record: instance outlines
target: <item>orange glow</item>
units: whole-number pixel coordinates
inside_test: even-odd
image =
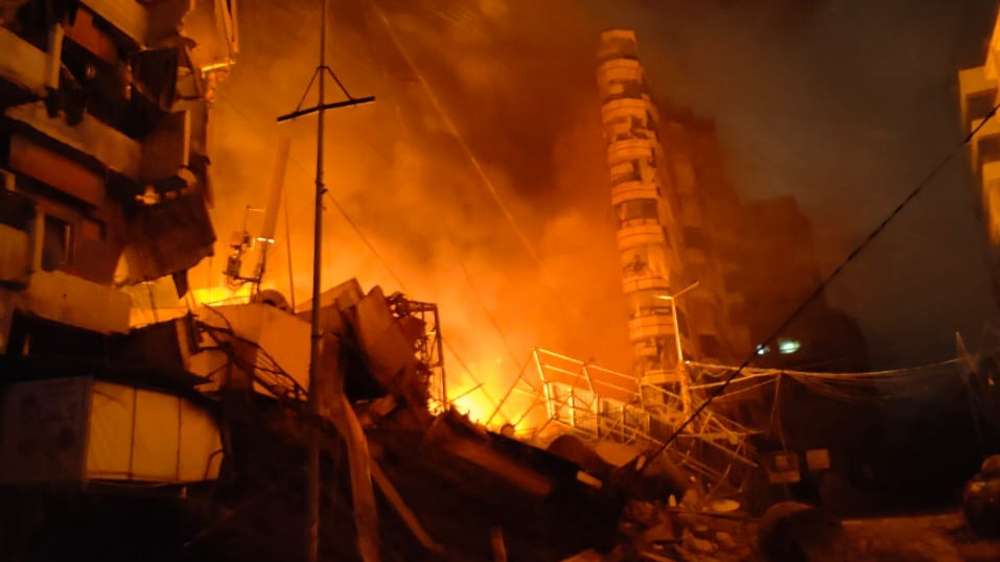
[[[196,303],[205,305],[226,304],[243,304],[249,302],[251,288],[249,284],[245,284],[234,290],[224,286],[218,286],[195,289],[192,290],[191,293]]]
[[[470,420],[492,431],[501,431],[505,425],[511,425],[517,437],[528,438],[546,421],[544,405],[537,401],[533,393],[527,392],[529,387],[522,382],[511,392],[511,387],[519,374],[501,359],[494,359],[468,365],[471,375],[454,362],[449,365],[449,377],[452,381],[461,380],[462,384],[451,384],[448,392],[451,405],[460,414],[467,415]],[[527,372],[526,378],[531,380],[538,379]],[[474,376],[477,382],[469,382]]]

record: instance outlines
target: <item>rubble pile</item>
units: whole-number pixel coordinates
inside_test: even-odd
[[[686,562],[736,562],[753,560],[757,525],[756,520],[748,516],[707,512],[691,508],[679,508],[656,502],[630,501],[623,512],[619,528],[619,544],[609,553],[602,555],[594,551],[586,551],[569,558],[564,562],[584,562],[593,561],[610,562],[655,561]]]

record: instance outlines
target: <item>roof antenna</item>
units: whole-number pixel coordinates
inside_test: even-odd
[[[320,485],[319,480],[319,437],[313,429],[313,421],[317,414],[316,383],[319,372],[320,348],[322,336],[319,323],[321,279],[322,219],[322,197],[326,190],[323,181],[324,114],[326,110],[374,102],[374,96],[353,98],[326,62],[327,0],[322,0],[319,63],[295,111],[277,118],[278,123],[313,113],[317,113],[317,154],[316,161],[313,268],[311,315],[311,341],[310,352],[308,410],[310,433],[309,437],[308,474],[306,495],[307,503],[304,561],[316,562],[318,558],[319,504]],[[339,102],[325,103],[325,74],[330,75],[347,99]],[[318,104],[312,108],[300,109],[318,76]]]

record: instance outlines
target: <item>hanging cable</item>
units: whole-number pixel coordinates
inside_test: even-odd
[[[950,163],[954,156],[967,146],[984,126],[994,117],[1000,108],[999,104],[994,106],[978,125],[974,128],[955,146],[946,154],[881,222],[846,256],[792,312],[775,330],[754,349],[769,345],[816,299],[820,296],[829,284],[842,273],[845,267],[857,258],[885,229],[893,219],[929,185],[934,178]],[[712,402],[724,392],[728,386],[758,355],[754,352],[711,393],[650,457],[649,461],[663,453],[666,449]],[[651,463],[646,463],[640,473]]]
[[[390,39],[419,82],[427,97],[441,118],[446,128],[456,140],[512,230],[518,239],[526,253],[536,265],[552,291],[558,295],[558,285],[535,250],[531,241],[523,231],[479,160],[463,137],[423,73],[399,40],[390,22],[375,0],[368,0],[372,9],[382,24]],[[557,300],[567,310],[572,310],[562,299]]]

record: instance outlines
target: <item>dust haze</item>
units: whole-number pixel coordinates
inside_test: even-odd
[[[447,357],[449,376],[460,391],[477,384],[460,363],[469,367],[493,397],[501,393],[535,345],[627,372],[631,364],[595,82],[595,49],[601,29],[633,26],[657,95],[717,120],[729,179],[748,198],[794,193],[814,223],[824,272],[891,209],[936,158],[958,138],[957,95],[951,89],[958,66],[978,64],[979,43],[989,32],[990,2],[881,2],[878,8],[860,0],[673,1],[521,0],[437,1],[361,0],[331,2],[328,63],[354,96],[376,95],[377,103],[327,113],[326,200],[323,271],[325,288],[350,278],[441,305],[444,336],[461,358]],[[220,285],[229,232],[241,228],[246,205],[263,206],[278,135],[292,136],[292,154],[285,183],[296,301],[306,300],[310,289],[315,117],[278,125],[275,118],[296,108],[317,63],[319,3],[246,1],[240,3],[241,50],[231,75],[220,89],[211,115],[216,257],[192,272],[192,286]],[[965,160],[958,158],[941,182],[832,291],[833,299],[859,318],[881,364],[923,360],[894,342],[930,353],[948,352],[954,331],[972,332],[993,315]],[[289,295],[285,222],[282,214],[267,283]],[[881,25],[894,24],[893,44],[885,45]],[[505,217],[488,183],[509,211],[520,234]],[[328,100],[341,94],[327,81]],[[303,106],[316,103],[315,86]]]

